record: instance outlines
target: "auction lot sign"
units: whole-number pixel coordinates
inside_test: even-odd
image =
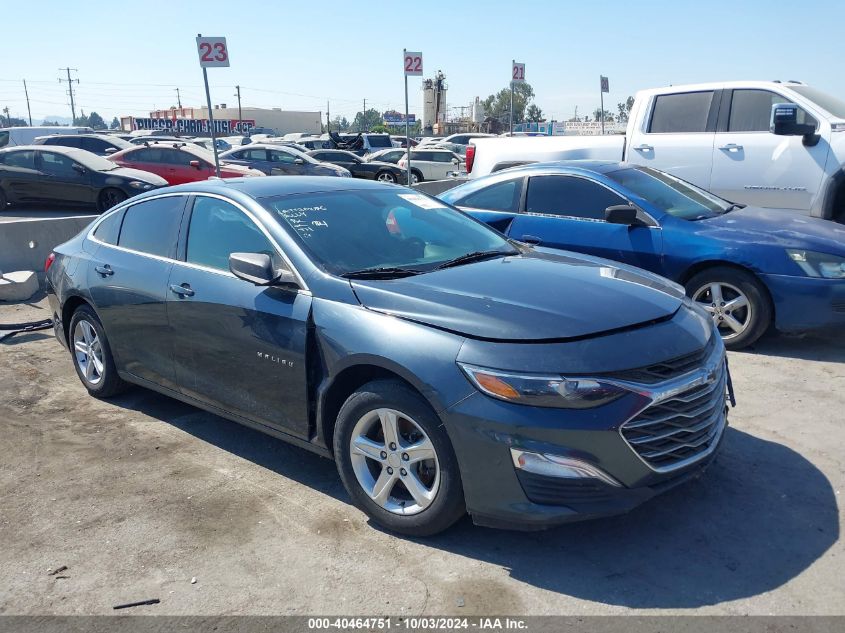
[[[138,118],[132,117],[132,130],[163,130],[196,135],[204,134],[210,135],[209,119],[190,119]],[[238,119],[220,120],[214,119],[214,129],[216,134],[233,134],[237,132]],[[242,129],[247,132],[256,126],[256,120],[244,119],[242,123]]]

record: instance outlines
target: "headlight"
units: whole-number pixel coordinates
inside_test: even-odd
[[[834,279],[845,279],[845,257],[810,251],[790,249],[787,249],[787,253],[792,260],[810,277],[818,277]]]
[[[129,186],[135,189],[144,190],[148,190],[153,188],[153,185],[151,184],[139,181],[129,181]]]
[[[458,363],[469,380],[482,392],[493,397],[510,402],[532,406],[574,409],[585,409],[601,406],[617,399],[627,392],[624,388],[592,379],[573,378],[569,379],[562,376],[509,373],[466,364]]]

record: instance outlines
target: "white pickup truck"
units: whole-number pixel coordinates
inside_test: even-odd
[[[761,207],[798,210],[809,215],[845,222],[845,102],[799,82],[774,82],[752,81],[676,86],[640,91],[636,96],[625,135],[596,137],[580,136],[474,139],[465,160],[470,179],[513,166],[534,162],[577,159],[603,159],[642,164],[661,169],[735,202]]]

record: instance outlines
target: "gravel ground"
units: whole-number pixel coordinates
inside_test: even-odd
[[[141,388],[107,402],[88,397],[72,369],[70,358],[48,331],[17,336],[0,347],[0,614],[104,614],[120,603],[159,597],[161,604],[133,609],[131,614],[445,614],[480,615],[668,613],[727,614],[845,614],[844,556],[841,542],[845,392],[845,342],[842,337],[769,338],[751,352],[729,355],[738,399],[720,456],[705,477],[655,499],[626,516],[528,534],[476,528],[466,519],[442,536],[426,540],[400,539],[379,530],[351,505],[330,461]],[[0,323],[45,317],[43,299],[27,305],[0,304]]]

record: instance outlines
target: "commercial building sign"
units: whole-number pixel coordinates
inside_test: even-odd
[[[384,124],[390,126],[405,125],[405,114],[393,111],[395,112],[385,112],[383,116]],[[416,122],[416,118],[415,114],[408,114],[408,123],[413,126]]]
[[[165,130],[180,133],[195,135],[210,135],[209,119],[163,118],[136,118],[132,117],[132,130]],[[237,132],[239,120],[235,119],[226,119],[220,120],[214,119],[215,134],[230,134]],[[244,119],[240,123],[242,133],[251,129],[256,125],[255,119]]]

